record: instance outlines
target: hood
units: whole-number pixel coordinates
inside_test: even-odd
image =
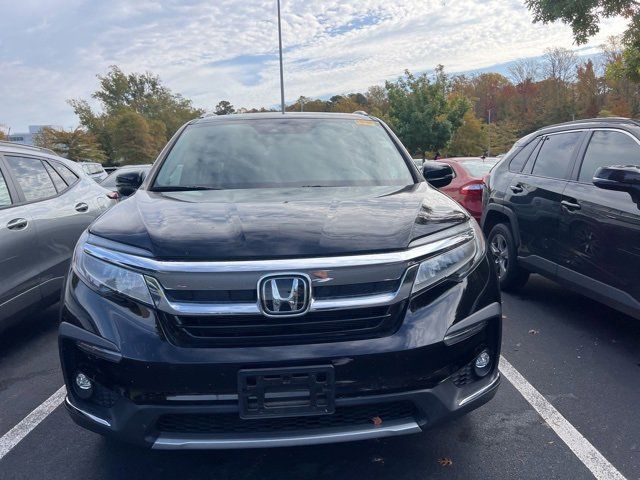
[[[403,187],[353,187],[163,192],[139,191],[101,216],[90,228],[91,234],[149,251],[152,256],[160,259],[227,260],[323,256],[370,253],[406,249],[412,240],[429,235],[467,220],[468,216],[455,202],[423,183]]]

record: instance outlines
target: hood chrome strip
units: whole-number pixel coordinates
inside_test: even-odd
[[[264,272],[275,273],[283,271],[302,271],[313,269],[346,268],[373,265],[398,264],[427,257],[441,251],[453,248],[474,238],[474,230],[464,223],[464,228],[455,227],[447,230],[447,236],[435,235],[433,241],[407,250],[384,253],[342,256],[306,258],[296,258],[260,260],[222,261],[167,261],[138,256],[108,249],[86,242],[83,247],[85,252],[97,258],[120,266],[142,270],[147,272],[174,273],[178,272],[187,273]]]

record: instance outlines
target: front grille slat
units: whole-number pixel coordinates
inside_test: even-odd
[[[168,337],[175,345],[187,347],[236,347],[268,345],[306,344],[380,337],[391,334],[396,330],[407,302],[400,302],[392,306],[372,307],[325,312],[311,312],[299,317],[279,318],[266,317],[262,315],[227,315],[193,316],[162,314],[161,320]]]
[[[257,301],[257,292],[255,289],[239,290],[197,290],[165,289],[164,293],[170,301],[181,302],[224,303],[252,303]],[[372,282],[337,285],[314,285],[313,289],[314,297],[319,300],[355,297],[388,293],[395,292],[398,288],[400,283],[400,279]]]

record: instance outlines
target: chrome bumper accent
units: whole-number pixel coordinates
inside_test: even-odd
[[[77,407],[70,402],[68,395],[65,399],[66,405],[71,409],[76,412],[97,423],[107,427],[111,427],[110,422],[102,418],[96,416]]]
[[[164,312],[175,315],[249,315],[262,313],[258,303],[208,303],[186,302],[173,302],[168,300],[158,282],[151,278],[147,277],[147,282],[157,307]],[[395,292],[357,297],[351,297],[321,300],[312,299],[308,312],[330,311],[355,308],[364,308],[388,305],[409,298],[417,270],[417,265],[411,267],[406,270],[399,286]]]
[[[457,403],[461,407],[466,404],[471,402],[479,398],[493,389],[497,387],[499,383],[501,377],[499,372],[496,377],[492,382],[470,395],[464,398]]]
[[[253,448],[282,447],[345,442],[401,435],[421,432],[419,425],[413,420],[395,420],[377,427],[373,425],[354,428],[339,428],[323,429],[311,434],[299,433],[293,433],[286,435],[277,433],[258,435],[249,438],[245,438],[230,434],[213,436],[190,434],[178,435],[162,434],[157,438],[152,447],[154,449],[230,449]]]

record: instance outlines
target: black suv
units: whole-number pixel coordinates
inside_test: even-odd
[[[499,165],[493,169],[485,192],[482,225],[495,258],[501,286],[506,290],[519,288],[526,282],[530,272],[538,272],[640,319],[640,285],[637,280],[640,267],[640,122],[621,118],[605,118],[577,121],[544,128],[520,140]]]
[[[457,204],[427,184],[396,137],[381,120],[361,114],[288,114],[229,115],[197,119],[181,129],[163,151],[137,192],[94,222],[78,243],[64,293],[59,347],[68,394],[66,405],[75,422],[97,432],[160,449],[265,447],[346,441],[418,432],[443,420],[469,411],[488,401],[497,391],[501,328],[499,284],[479,227]],[[119,181],[135,181],[134,176],[121,175]]]

